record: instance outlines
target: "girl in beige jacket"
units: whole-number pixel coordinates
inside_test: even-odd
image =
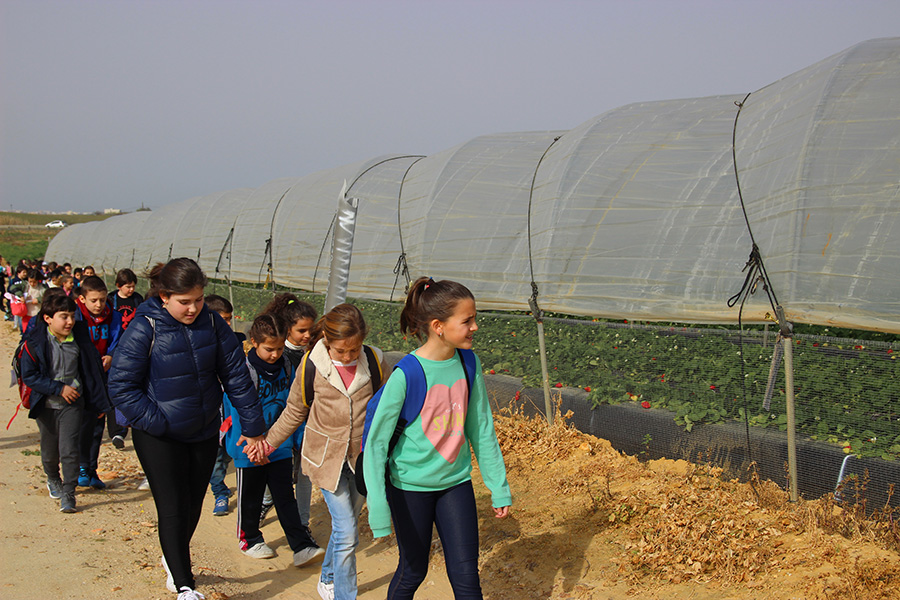
[[[349,600],[357,597],[357,577],[355,551],[358,545],[358,516],[365,500],[355,486],[354,469],[361,446],[367,403],[375,391],[371,368],[380,365],[380,373],[387,373],[381,350],[363,345],[367,329],[361,312],[351,304],[340,304],[319,320],[311,349],[305,358],[315,369],[312,398],[305,398],[305,380],[302,363],[292,385],[285,409],[267,434],[265,450],[279,447],[301,424],[306,423],[301,452],[302,470],[321,490],[332,518],[332,532],[327,546],[317,590],[323,599]]]

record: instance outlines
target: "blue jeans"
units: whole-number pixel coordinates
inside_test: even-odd
[[[232,460],[225,448],[220,445],[219,447],[213,472],[209,480],[210,486],[215,498],[224,497],[230,497],[232,493],[228,487],[224,482],[228,467]]]
[[[399,551],[399,561],[397,569],[390,583],[387,596],[389,600],[412,599],[416,591],[425,578],[428,569],[433,525],[436,526],[442,545],[448,577],[456,599],[482,600],[478,566],[479,547],[478,524],[474,494],[471,480],[446,489],[434,492],[403,491],[387,483],[387,497],[390,508]]]
[[[357,573],[355,552],[359,542],[358,527],[358,518],[365,499],[357,490],[354,475],[345,462],[335,493],[321,490],[331,516],[332,530],[323,561],[320,580],[325,583],[334,583],[334,600],[351,600],[357,598]]]

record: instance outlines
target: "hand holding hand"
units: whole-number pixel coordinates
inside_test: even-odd
[[[237,442],[238,447],[245,444],[243,451],[253,463],[260,465],[269,463],[268,456],[275,449],[266,442],[264,435],[253,437],[247,437],[242,435]]]

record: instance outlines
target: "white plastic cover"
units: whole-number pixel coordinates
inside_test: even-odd
[[[271,259],[276,283],[324,292],[336,199],[345,180],[360,203],[348,291],[351,296],[389,299],[403,294],[402,253],[412,276],[459,279],[474,291],[481,307],[527,310],[533,274],[544,310],[609,318],[688,322],[736,322],[738,312],[725,301],[740,289],[752,243],[736,185],[731,135],[749,223],[779,301],[792,321],[900,332],[900,302],[897,284],[900,246],[900,37],[864,42],[749,95],[734,126],[741,94],[634,104],[609,111],[569,131],[486,135],[429,157],[393,155],[291,179],[279,179],[254,190],[232,190],[158,210],[159,218],[124,216],[65,229],[54,238],[47,257],[82,264],[103,260],[103,268],[164,259],[169,253],[197,258],[210,276],[225,277],[214,269],[233,227],[231,277],[256,284],[267,276],[266,240],[271,239]],[[747,304],[744,319],[759,321],[770,308],[762,297]]]

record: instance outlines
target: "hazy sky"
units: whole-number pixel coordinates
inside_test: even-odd
[[[176,1],[0,0],[0,210],[78,210],[153,208],[222,190],[258,186],[274,178],[298,176],[390,153],[435,154],[481,134],[571,128],[603,112],[630,102],[750,92],[869,38],[900,36],[900,0],[739,1],[660,0],[530,1],[371,0],[367,1],[180,0]]]

